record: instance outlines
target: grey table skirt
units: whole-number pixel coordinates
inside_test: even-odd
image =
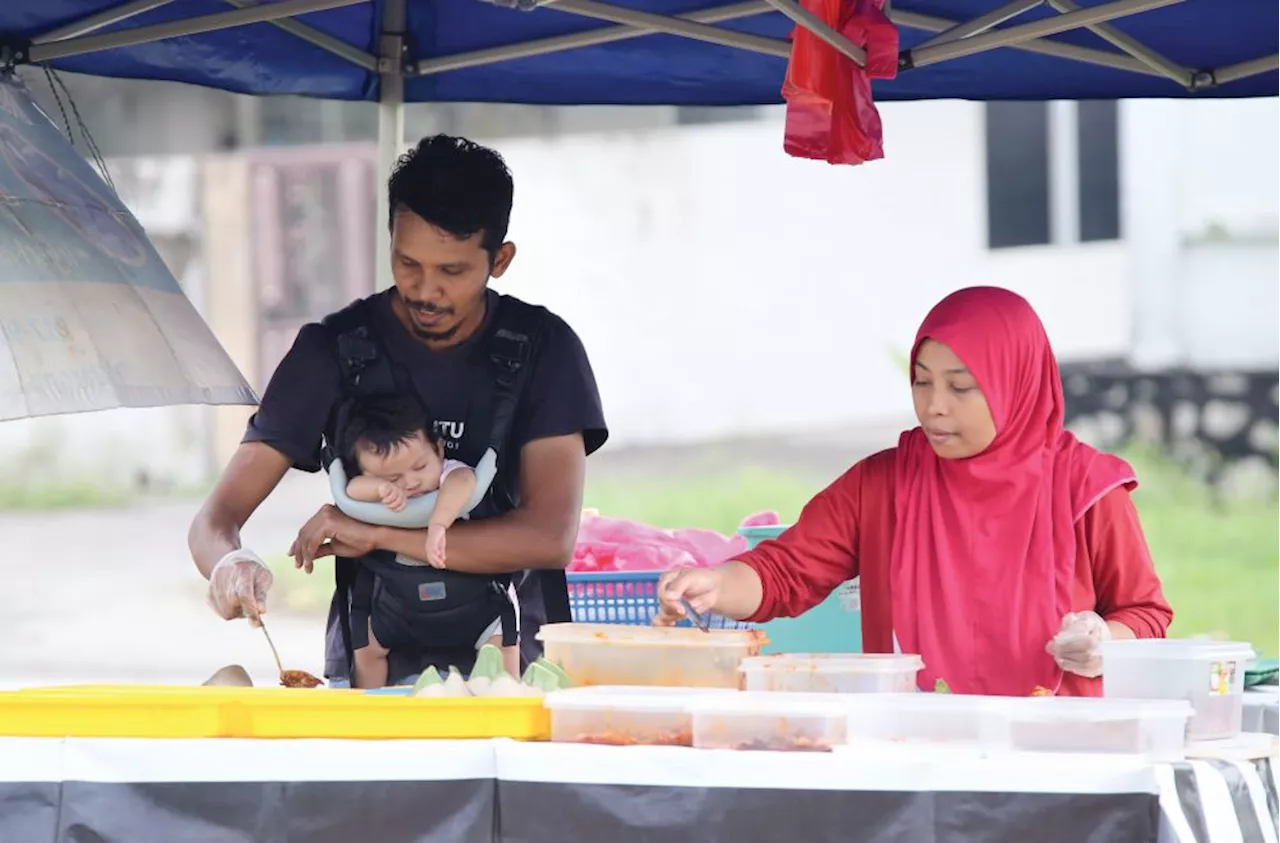
[[[830,754],[711,752],[670,748],[622,748],[487,741],[310,741],[35,739],[0,739],[0,843],[503,843],[775,843],[784,839],[860,843],[1277,843],[1276,762],[1188,762],[1161,765],[1120,758],[1041,756],[999,759],[935,753],[881,755],[848,751]]]

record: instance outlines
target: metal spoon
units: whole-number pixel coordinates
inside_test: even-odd
[[[259,615],[258,621],[271,650],[281,678],[283,680],[285,676],[285,671],[283,667],[282,662],[265,624]]]
[[[283,667],[279,654],[264,623],[263,624],[259,615],[258,620],[271,650],[278,669],[281,685],[290,688],[315,688],[324,684],[322,680],[304,671],[296,670],[286,671]]]
[[[687,615],[696,627],[705,633],[709,633],[709,622],[708,618],[698,613],[687,599],[681,598],[682,605]]]

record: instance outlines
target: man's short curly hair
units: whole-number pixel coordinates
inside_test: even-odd
[[[482,246],[493,259],[506,238],[513,199],[513,180],[505,161],[496,151],[463,138],[438,134],[422,139],[414,148],[399,158],[389,178],[388,187],[391,216],[388,227],[393,227],[396,214],[403,210],[411,211],[432,225],[460,239],[466,239],[482,232]]]

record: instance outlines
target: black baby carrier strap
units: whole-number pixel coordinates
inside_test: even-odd
[[[488,379],[477,384],[476,397],[468,424],[478,430],[489,429],[488,445],[498,456],[498,471],[485,497],[472,514],[472,518],[487,518],[513,510],[519,503],[519,453],[511,450],[510,439],[517,409],[540,349],[547,312],[544,308],[509,298],[503,298],[478,364],[488,367]],[[565,571],[558,569],[528,570],[519,586],[521,594],[534,601],[521,607],[535,624],[571,622],[572,618]]]
[[[498,456],[498,471],[485,497],[472,513],[472,518],[487,518],[513,510],[519,503],[519,453],[510,448],[512,431],[518,407],[538,358],[548,313],[545,308],[507,297],[501,299],[486,341],[477,352],[476,365],[489,373],[487,377],[477,376],[474,422],[477,430],[489,429],[488,445]],[[563,623],[572,621],[565,571],[558,569],[540,569],[527,572],[527,577],[536,579],[539,587],[530,591],[533,596],[540,596],[545,615],[540,622]],[[540,615],[537,607],[529,606],[529,615]]]

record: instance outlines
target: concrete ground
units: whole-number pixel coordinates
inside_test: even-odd
[[[258,681],[269,681],[275,669],[261,631],[251,630],[245,622],[223,622],[204,603],[204,582],[192,564],[186,545],[186,530],[201,501],[184,500],[173,502],[152,502],[123,509],[0,513],[0,574],[8,585],[0,592],[0,618],[6,632],[0,654],[0,683],[6,686],[72,682],[198,683],[223,664],[241,662]],[[324,485],[315,478],[299,475],[290,477],[255,515],[244,536],[250,548],[287,547],[301,524],[323,501]],[[288,667],[319,672],[323,618],[281,614],[266,621]]]
[[[127,508],[0,513],[0,573],[6,586],[0,589],[0,688],[78,682],[197,684],[225,663],[242,663],[258,683],[272,683],[276,671],[263,635],[242,621],[223,622],[204,603],[204,581],[195,570],[186,548],[186,531],[200,500],[150,501]],[[674,470],[719,471],[747,465],[777,465],[782,462],[832,477],[860,456],[896,441],[896,425],[805,438],[804,443],[756,440],[702,446],[607,450],[591,459],[591,474],[618,478],[669,474]],[[265,555],[284,551],[306,519],[328,498],[324,477],[293,472],[252,518],[244,534],[246,544]],[[324,616],[277,611],[267,616],[268,627],[287,667],[321,673]]]

